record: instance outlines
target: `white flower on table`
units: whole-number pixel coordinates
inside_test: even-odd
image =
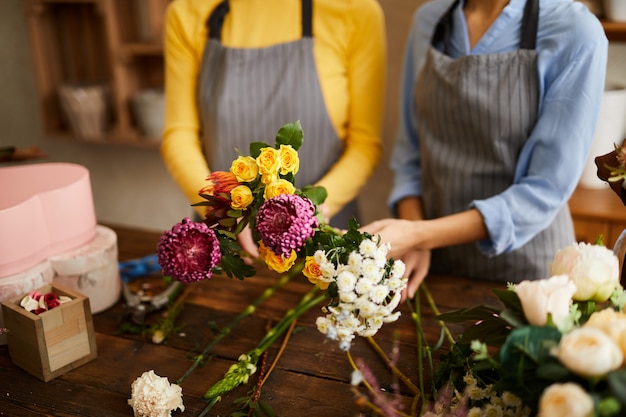
[[[167,378],[158,376],[153,370],[145,372],[131,384],[132,392],[128,403],[133,409],[135,417],[171,417],[171,411],[176,409],[185,410],[182,399],[182,388],[178,385],[174,384],[170,384]]]
[[[594,404],[592,399],[588,393],[576,383],[558,383],[551,385],[544,390],[540,399],[538,417],[592,417],[594,410]]]

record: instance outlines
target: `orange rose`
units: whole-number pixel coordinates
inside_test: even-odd
[[[267,200],[282,194],[295,194],[295,189],[294,185],[290,182],[284,179],[279,179],[274,181],[267,185],[264,191],[264,199]]]
[[[329,287],[329,282],[321,281],[320,278],[323,275],[319,264],[315,260],[314,256],[307,256],[305,261],[305,265],[303,270],[303,274],[312,284],[317,285],[320,289],[325,290]]]
[[[296,252],[292,250],[289,258],[283,257],[282,255],[278,255],[264,245],[261,240],[259,243],[259,256],[266,264],[270,269],[276,272],[281,273],[288,271],[294,264],[297,257]]]
[[[290,172],[294,175],[298,172],[299,168],[299,159],[297,151],[290,145],[281,145],[279,150],[280,166],[280,172],[283,176]]]

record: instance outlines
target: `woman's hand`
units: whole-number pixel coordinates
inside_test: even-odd
[[[252,232],[249,226],[246,226],[237,236],[238,242],[244,252],[248,254],[251,258],[255,259],[259,257],[258,247],[254,241],[252,236]],[[252,260],[244,256],[244,261],[249,264],[252,264]]]
[[[418,241],[418,237],[417,233],[420,221],[413,221],[409,220],[389,218],[375,221],[359,229],[374,236],[380,235],[381,243],[390,243],[391,247],[388,256],[395,258],[400,258],[409,251],[415,248]]]
[[[402,294],[402,302],[408,298],[413,299],[417,290],[426,277],[428,273],[430,265],[431,254],[431,250],[413,250],[408,252],[399,259],[405,263],[406,269],[405,275],[408,279],[408,284]]]

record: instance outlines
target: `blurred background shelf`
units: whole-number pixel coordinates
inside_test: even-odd
[[[40,104],[45,131],[50,137],[81,140],[97,143],[107,143],[154,147],[158,146],[160,138],[146,136],[133,105],[133,98],[143,91],[161,91],[164,83],[162,29],[165,9],[170,0],[24,0],[36,72]],[[90,99],[85,96],[86,90],[91,94]]]

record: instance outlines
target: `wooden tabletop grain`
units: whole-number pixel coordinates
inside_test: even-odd
[[[263,291],[277,281],[279,275],[261,270],[255,277],[243,281],[215,275],[211,280],[187,285],[184,290],[184,306],[175,324],[181,328],[163,344],[155,345],[144,335],[120,332],[127,310],[122,298],[112,307],[93,316],[98,352],[96,359],[48,382],[41,382],[11,362],[7,345],[0,346],[0,416],[22,417],[37,416],[74,416],[97,417],[132,416],[133,412],[127,401],[130,397],[131,383],[145,371],[152,370],[174,382],[190,367],[193,355],[203,350],[225,326],[248,305],[257,299]],[[277,416],[304,417],[345,417],[374,415],[357,404],[350,383],[352,369],[346,353],[340,350],[335,342],[326,339],[315,327],[315,318],[320,315],[321,304],[300,316],[283,352],[261,391],[261,398],[271,406]],[[185,412],[175,411],[172,416],[197,416],[208,404],[201,400],[202,395],[237,360],[238,356],[254,347],[263,336],[269,326],[276,323],[286,311],[297,304],[310,285],[303,276],[296,276],[275,294],[263,302],[252,315],[242,320],[211,352],[210,360],[192,372],[182,383]],[[476,282],[456,277],[430,276],[426,282],[440,312],[481,303],[498,305],[491,288],[503,288],[503,284]],[[384,352],[390,354],[394,341],[398,339],[399,353],[398,367],[413,383],[418,384],[417,331],[408,305],[401,305],[402,315],[398,321],[385,325],[374,338]],[[154,253],[159,234],[108,225],[117,232],[119,260],[136,259]],[[366,339],[358,338],[351,349],[352,359],[362,358],[373,371],[384,391],[393,391],[394,377]],[[257,384],[256,373],[247,384],[239,387],[223,397],[207,415],[212,416],[228,416],[238,409],[233,401],[244,396]],[[440,328],[427,302],[421,302],[422,327],[430,343],[435,344],[440,335]],[[401,383],[400,394],[408,414],[414,395]],[[162,285],[161,277],[156,275],[139,279],[134,285]],[[282,339],[268,350],[267,367],[276,358]],[[464,325],[454,325],[449,328],[456,333],[461,332]],[[158,320],[160,312],[149,315],[148,320]]]

